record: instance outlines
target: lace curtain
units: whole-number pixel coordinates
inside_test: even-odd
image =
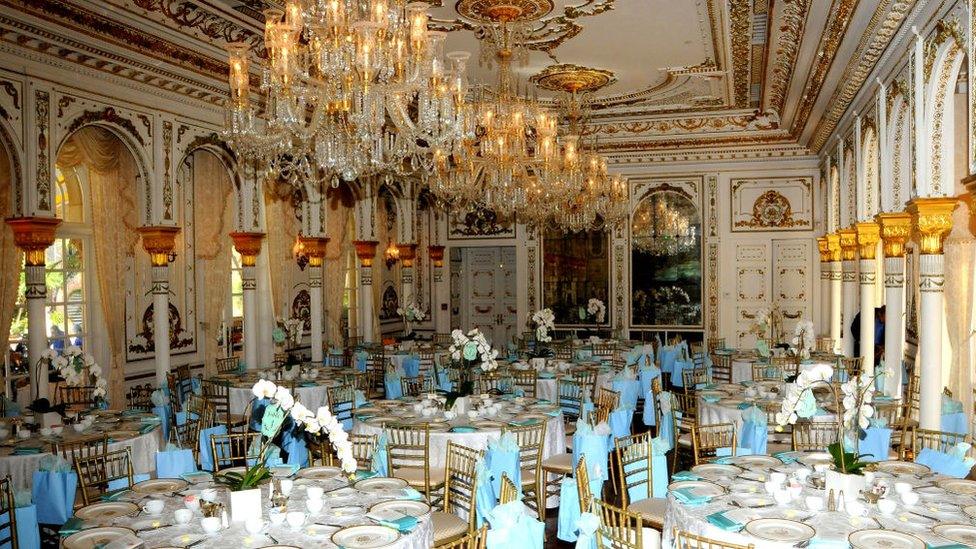
[[[0,333],[5,339],[10,331],[10,327],[15,310],[20,278],[23,262],[23,254],[15,245],[11,228],[4,222],[0,232]],[[0,151],[0,219],[13,215],[12,199],[14,182],[11,176],[11,164],[5,151]]]
[[[292,252],[300,227],[290,200],[265,194],[265,209],[267,233],[265,251],[268,255],[268,264],[270,276],[272,315],[285,319],[291,316],[291,276],[294,270],[295,261]]]
[[[225,310],[229,302],[232,241],[228,235],[234,230],[233,186],[226,167],[216,156],[206,151],[198,150],[191,156],[194,206],[196,211],[206,215],[206,222],[196,224],[196,254],[197,268],[203,272],[204,293],[203,308],[204,328],[205,372],[210,375],[215,373],[216,360],[220,351],[217,342]]]
[[[135,189],[139,187],[138,173],[134,159],[121,141],[109,132],[100,128],[88,127],[74,133],[61,149],[57,162],[63,170],[80,166],[87,168],[91,200],[91,220],[95,258],[94,262],[103,318],[107,331],[106,339],[110,361],[105,369],[108,373],[109,401],[114,408],[124,406],[125,322],[125,286],[119,278],[131,264],[132,256],[139,247],[137,211]]]
[[[953,229],[944,245],[946,327],[951,348],[951,361],[949,369],[949,377],[945,381],[955,398],[961,400],[967,414],[973,414],[972,384],[974,379],[973,367],[976,356],[974,352],[973,322],[974,290],[974,269],[976,269],[976,242],[969,230],[969,201],[961,201],[961,206],[954,212]]]
[[[344,192],[332,192],[328,197],[327,234],[331,237],[326,249],[323,278],[324,307],[326,311],[325,328],[325,341],[333,345],[342,345],[343,341],[342,327],[343,303],[345,293],[349,254],[352,247],[352,234],[350,220],[354,204]]]

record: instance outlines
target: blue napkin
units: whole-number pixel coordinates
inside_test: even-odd
[[[695,481],[702,480],[700,476],[689,471],[680,471],[672,474],[672,481]]]
[[[41,447],[16,447],[12,453],[12,455],[18,455],[16,456],[27,455],[33,455],[41,453]]]
[[[785,464],[791,464],[797,462],[797,452],[789,451],[782,452],[773,453],[773,457],[781,460]]]
[[[81,531],[87,527],[86,523],[81,519],[77,517],[72,517],[60,527],[59,534],[62,536],[66,536]]]
[[[969,473],[971,468],[970,464],[956,456],[934,450],[930,448],[923,448],[917,456],[914,462],[928,466],[932,471],[957,478],[965,478]]]
[[[424,499],[424,496],[420,492],[413,488],[409,487],[403,489],[401,498],[413,501],[420,501]]]
[[[744,526],[743,524],[730,518],[725,515],[725,511],[720,511],[707,516],[706,519],[709,523],[725,531],[736,532],[740,531]]]
[[[418,524],[418,519],[415,517],[407,515],[393,521],[383,520],[376,520],[377,523],[397,530],[402,533],[407,533],[412,531]]]
[[[681,488],[679,489],[670,491],[677,501],[688,506],[698,506],[703,505],[709,502],[711,498],[709,497],[695,494],[691,488]]]
[[[478,428],[467,426],[456,426],[451,428],[451,432],[458,433],[472,433],[477,432]]]

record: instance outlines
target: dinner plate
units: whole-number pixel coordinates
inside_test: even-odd
[[[381,492],[406,488],[408,485],[407,481],[397,478],[381,477],[365,479],[355,482],[354,487],[361,492]]]
[[[976,526],[968,524],[959,524],[949,523],[947,524],[939,524],[932,527],[933,532],[938,535],[947,539],[972,547],[976,547]]]
[[[418,424],[427,424],[429,432],[444,432],[448,431],[452,428],[448,423],[441,421],[431,421],[424,419],[423,421],[419,421]]]
[[[736,456],[725,459],[731,464],[745,469],[762,468],[767,468],[782,465],[782,461],[772,456],[764,455],[749,455],[747,456]]]
[[[896,475],[919,475],[929,473],[930,469],[925,465],[916,463],[896,460],[887,460],[876,463],[876,470]]]
[[[879,547],[883,547],[887,549],[926,549],[926,544],[920,539],[912,535],[891,530],[881,529],[866,529],[853,532],[848,536],[848,540],[854,549],[876,549]]]
[[[246,474],[246,467],[240,466],[235,467],[231,467],[223,469],[215,473],[215,477],[223,476],[229,473],[236,473],[242,475]]]
[[[81,508],[75,511],[75,516],[86,521],[106,521],[117,517],[131,515],[139,511],[139,507],[133,503],[117,501],[115,502],[105,502],[92,504]]]
[[[372,549],[389,546],[397,541],[400,536],[399,532],[389,527],[377,525],[361,525],[343,528],[333,534],[330,540],[336,545],[348,549]]]
[[[377,426],[382,427],[389,423],[393,423],[399,420],[397,418],[386,416],[376,416],[371,418],[364,420],[364,424],[365,423],[372,426]]]
[[[833,464],[834,462],[833,458],[829,453],[823,452],[810,452],[797,455],[797,461],[806,466],[811,468],[817,465],[824,464]]]
[[[746,508],[753,508],[766,507],[775,505],[775,501],[771,497],[762,495],[736,495],[732,498],[739,506]]]
[[[430,506],[426,503],[421,501],[405,500],[392,500],[378,503],[373,505],[369,510],[371,513],[375,511],[396,511],[408,516],[419,517],[430,512]]]
[[[351,517],[363,515],[367,512],[364,507],[353,505],[348,505],[346,506],[338,506],[330,508],[328,512],[330,516],[341,517]]]
[[[355,411],[356,414],[371,414],[380,413],[381,409],[378,407],[369,406],[371,407],[367,407],[357,408]]]
[[[950,478],[946,478],[935,481],[935,484],[950,493],[969,496],[976,495],[976,481],[964,479]]]
[[[682,489],[691,489],[694,494],[698,496],[711,497],[719,496],[725,493],[725,489],[721,486],[712,482],[696,480],[690,480],[688,481],[679,481],[671,483],[668,487],[668,491],[672,491]]]
[[[702,390],[697,393],[702,398],[712,397],[720,399],[729,397],[729,395],[726,391],[718,390]]]
[[[187,481],[180,479],[152,479],[140,482],[132,486],[131,491],[142,494],[156,494],[176,492],[183,490],[190,485]]]
[[[62,548],[67,549],[93,549],[97,547],[102,547],[115,540],[127,536],[135,536],[135,532],[129,528],[119,527],[98,527],[80,531],[70,535],[62,543]]]
[[[728,465],[717,463],[706,463],[695,466],[690,469],[691,472],[703,477],[715,478],[716,477],[726,477],[735,476],[744,471],[740,468],[733,465]]]
[[[107,437],[111,440],[118,441],[130,439],[139,436],[139,432],[131,430],[115,430],[106,432]]]
[[[719,400],[717,404],[721,406],[726,407],[732,408],[737,406],[745,402],[745,400],[740,398],[724,398]]]
[[[810,526],[796,521],[778,518],[762,518],[750,521],[745,526],[745,531],[754,536],[766,540],[788,543],[796,543],[812,539],[816,534],[816,530]]]
[[[340,468],[331,466],[315,466],[302,469],[297,473],[297,478],[315,479],[322,480],[331,479],[341,474]]]
[[[480,420],[472,423],[472,425],[481,429],[500,429],[506,425],[496,421],[488,420]]]
[[[968,506],[967,506],[962,509],[965,514],[972,518],[976,519],[976,505],[970,505]]]

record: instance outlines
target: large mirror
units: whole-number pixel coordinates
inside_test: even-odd
[[[640,327],[702,327],[702,262],[701,221],[699,209],[691,198],[679,190],[652,190],[640,200],[633,214],[631,230],[632,325]]]
[[[553,309],[556,325],[607,325],[610,321],[608,296],[610,284],[609,238],[607,232],[593,231],[574,233],[560,233],[547,230],[543,244],[543,306]],[[601,300],[608,309],[601,320],[584,312],[591,297]]]

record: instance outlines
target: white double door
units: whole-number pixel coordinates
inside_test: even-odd
[[[802,319],[812,320],[816,312],[813,308],[815,297],[813,283],[813,256],[816,243],[811,239],[799,238],[795,239],[775,239],[763,241],[740,241],[735,244],[735,331],[738,347],[751,348],[755,343],[755,336],[749,332],[755,321],[755,312],[761,309],[771,311],[776,304],[782,313],[784,335],[792,334],[796,322]]]
[[[461,285],[453,292],[459,296],[459,317],[464,325],[455,327],[466,331],[474,328],[480,329],[501,354],[505,353],[506,345],[517,334],[516,325],[516,256],[515,247],[509,246],[497,247],[468,247],[460,249],[461,261],[459,276],[453,278],[453,283]]]

